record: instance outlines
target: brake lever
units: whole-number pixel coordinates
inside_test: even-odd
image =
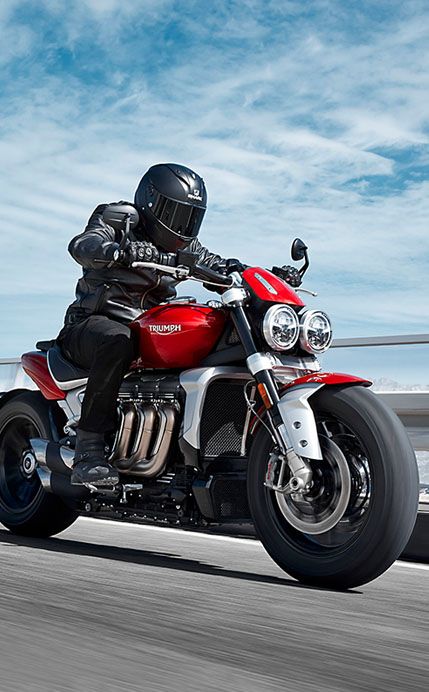
[[[133,262],[131,265],[132,268],[147,268],[154,269],[161,272],[173,275],[175,278],[182,279],[190,278],[190,271],[188,267],[182,266],[172,267],[167,265],[163,265],[151,262],[144,262]]]
[[[298,288],[293,289],[296,291],[294,292],[303,292],[310,295],[314,297],[317,297],[317,292],[312,291],[308,289],[298,287]]]

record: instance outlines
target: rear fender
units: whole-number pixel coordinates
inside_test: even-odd
[[[309,402],[310,397],[323,387],[330,386],[371,386],[371,381],[349,375],[337,373],[318,373],[301,377],[285,385],[281,392],[278,408],[283,422],[279,427],[279,431],[287,446],[292,446],[296,454],[302,457],[318,460],[322,460],[322,454],[319,442],[316,424],[313,411]],[[255,423],[250,429],[253,436],[261,422],[256,418]]]
[[[32,392],[37,393],[41,405],[47,406],[51,429],[52,439],[57,442],[61,436],[61,432],[66,421],[64,414],[58,405],[56,401],[47,401],[43,396],[40,391],[21,388],[8,391],[0,396],[0,409],[10,401],[25,393]]]

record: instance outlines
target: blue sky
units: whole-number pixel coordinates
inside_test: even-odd
[[[216,251],[264,266],[289,261],[290,242],[297,234],[305,239],[311,250],[311,266],[304,285],[320,292],[316,304],[331,313],[337,336],[428,332],[429,258],[429,8],[427,2],[304,0],[214,0],[210,2],[161,0],[1,0],[0,5],[0,134],[1,186],[0,356],[18,355],[38,338],[55,336],[71,298],[79,269],[67,255],[67,241],[83,227],[92,209],[100,202],[131,198],[140,175],[154,162],[174,160],[192,166],[206,178],[210,205],[202,230],[202,241]],[[386,358],[375,357],[386,370]]]

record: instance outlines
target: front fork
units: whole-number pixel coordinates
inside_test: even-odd
[[[312,470],[306,456],[297,453],[297,448],[307,452],[311,458],[323,458],[317,436],[311,435],[311,442],[303,437],[301,429],[306,430],[315,426],[314,417],[307,401],[308,397],[317,389],[317,385],[299,396],[294,395],[292,405],[292,398],[280,397],[273,375],[271,361],[267,355],[258,352],[247,317],[242,305],[237,303],[233,306],[232,315],[233,322],[244,348],[247,358],[247,365],[257,384],[257,388],[266,409],[271,431],[277,450],[270,455],[264,484],[269,488],[285,494],[308,492],[312,485]],[[289,468],[289,480],[285,483],[286,472]]]

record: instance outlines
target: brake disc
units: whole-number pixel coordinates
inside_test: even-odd
[[[351,475],[347,461],[339,446],[328,437],[320,435],[319,438],[323,457],[321,461],[310,460],[313,473],[313,485],[309,492],[303,493],[298,492],[287,495],[279,492],[275,493],[278,505],[283,516],[291,526],[302,533],[316,535],[328,532],[338,524],[346,512],[350,500],[351,490]]]

